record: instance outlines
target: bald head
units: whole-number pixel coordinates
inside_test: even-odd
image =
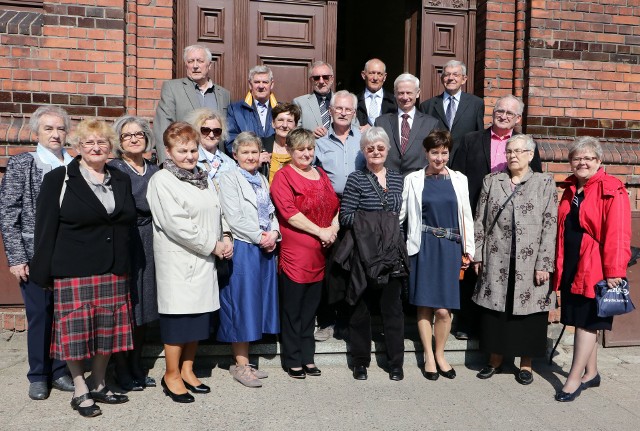
[[[375,93],[381,89],[387,77],[385,64],[380,60],[376,58],[371,59],[365,63],[364,69],[361,73],[362,78],[365,82],[366,87],[370,92]]]

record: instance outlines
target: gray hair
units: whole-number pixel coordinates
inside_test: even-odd
[[[257,145],[260,152],[261,152],[263,148],[261,139],[255,133],[251,132],[240,132],[235,139],[232,144],[232,152],[237,153],[239,148],[246,145],[255,144]]]
[[[441,75],[444,75],[446,69],[448,68],[461,67],[462,72],[463,76],[467,74],[467,68],[464,62],[457,60],[451,60],[444,64]]]
[[[513,95],[507,95],[497,99],[494,106],[495,111],[495,107],[499,105],[502,101],[508,100],[512,100],[518,103],[518,115],[522,115],[525,105],[523,101],[519,98]]]
[[[363,153],[366,147],[377,142],[383,141],[388,151],[390,148],[390,141],[388,135],[382,127],[370,127],[362,134],[360,142],[360,148]]]
[[[33,133],[38,133],[39,124],[40,120],[43,115],[47,115],[56,116],[62,118],[67,132],[70,132],[70,119],[68,113],[63,109],[57,106],[49,105],[45,105],[38,108],[32,115],[29,122],[29,126]]]
[[[536,145],[533,139],[530,135],[524,134],[517,134],[519,135],[514,135],[510,138],[507,140],[506,144],[507,146],[511,143],[519,141],[523,141],[524,146],[526,150],[535,151]]]
[[[199,108],[188,113],[185,117],[184,121],[190,123],[199,133],[201,128],[207,120],[217,120],[220,124],[222,131],[220,138],[220,141],[225,141],[228,137],[228,131],[226,121],[226,116],[219,111],[215,111],[209,108]]]
[[[371,63],[376,61],[382,64],[383,66],[383,72],[386,73],[386,64],[379,59],[377,58],[372,58],[365,63],[364,68],[363,70],[366,72]]]
[[[334,74],[333,67],[328,63],[324,61],[319,60],[319,61],[314,62],[311,66],[309,70],[308,76],[310,79],[312,75],[313,77],[313,69],[317,68],[318,67],[325,66],[330,69],[332,75]]]
[[[588,136],[584,136],[580,137],[577,137],[571,145],[569,149],[569,160],[577,153],[578,153],[590,150],[594,152],[598,160],[602,160],[604,155],[602,147],[598,139],[594,137]]]
[[[394,92],[396,91],[399,84],[403,82],[410,82],[414,84],[417,92],[418,88],[419,90],[420,83],[419,79],[415,76],[409,73],[403,73],[396,78],[394,82]]]
[[[186,63],[187,59],[187,55],[193,51],[200,50],[204,51],[205,53],[206,58],[209,63],[212,61],[212,54],[208,47],[207,47],[203,45],[196,44],[185,47],[183,53],[183,59]]]
[[[255,66],[249,70],[248,76],[248,80],[251,81],[256,74],[268,74],[270,82],[271,81],[273,81],[273,73],[271,69],[267,66],[263,65],[257,65]]]
[[[338,98],[350,98],[352,102],[354,111],[357,107],[357,96],[354,94],[346,90],[341,90],[334,93],[333,94],[330,101],[330,107],[334,107],[335,105],[335,100]]]
[[[115,120],[113,127],[117,136],[113,146],[113,151],[117,157],[121,158],[124,153],[120,136],[122,133],[122,129],[127,125],[133,123],[139,126],[144,134],[146,143],[145,152],[149,152],[154,146],[154,138],[149,123],[146,119],[140,117],[128,115],[124,115]]]

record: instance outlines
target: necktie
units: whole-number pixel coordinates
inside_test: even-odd
[[[404,154],[408,145],[410,130],[409,121],[408,123],[409,114],[404,114],[402,115],[403,121],[402,119],[401,130],[401,153]]]
[[[373,95],[372,93],[368,112],[369,121],[371,125],[374,125],[375,120],[379,115],[379,106],[377,101],[377,97],[374,93]]]
[[[263,129],[265,128],[266,118],[266,114],[267,108],[266,104],[264,104],[260,102],[257,103],[258,107],[258,111],[261,123]]]
[[[319,104],[321,116],[321,117],[324,129],[328,129],[330,124],[330,115],[328,109],[327,110],[326,96],[325,96],[321,98],[320,106]]]
[[[449,102],[446,113],[446,118],[448,125],[448,126],[451,131],[452,124],[454,120],[456,111],[455,102],[456,104],[456,99],[450,96],[449,101]]]

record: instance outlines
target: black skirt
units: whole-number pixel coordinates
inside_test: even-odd
[[[201,313],[199,314],[181,314],[177,315],[169,314],[160,314],[159,319],[160,333],[162,344],[183,344],[208,339],[210,335],[213,313]]]

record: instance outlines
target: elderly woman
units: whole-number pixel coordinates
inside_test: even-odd
[[[580,137],[574,142],[569,151],[569,159],[572,175],[565,181],[568,185],[562,196],[558,212],[558,226],[555,289],[561,291],[561,323],[575,327],[573,362],[567,379],[561,391],[556,394],[555,399],[562,402],[572,401],[585,389],[599,386],[601,381],[597,366],[597,330],[611,330],[613,317],[601,318],[597,316],[597,307],[595,299],[595,285],[602,280],[606,280],[608,288],[616,288],[626,276],[627,264],[630,258],[631,220],[629,196],[624,186],[618,179],[605,173],[601,166],[603,158],[603,151],[597,139],[590,137]]]
[[[114,395],[105,384],[105,374],[110,354],[133,349],[133,344],[128,276],[130,265],[130,233],[136,221],[136,211],[129,176],[105,164],[117,139],[112,128],[103,121],[91,118],[79,122],[72,143],[79,156],[67,166],[55,169],[45,176],[37,204],[35,238],[35,251],[30,270],[30,277],[37,285],[54,288],[54,323],[51,344],[51,357],[66,361],[74,381],[75,391],[70,405],[83,416],[90,417],[101,414],[101,410],[93,401],[116,404],[128,401],[126,395]],[[90,382],[84,380],[84,359],[92,358]]]
[[[30,261],[34,252],[33,238],[35,223],[36,202],[44,174],[58,167],[69,164],[73,159],[65,150],[64,146],[69,128],[69,117],[63,109],[52,106],[43,106],[34,112],[30,121],[31,130],[36,135],[38,144],[35,152],[17,154],[10,158],[0,186],[0,226],[10,272],[16,277],[23,297],[28,325],[27,337],[29,370],[27,376],[30,383],[28,393],[30,398],[36,400],[46,399],[49,395],[49,385],[64,391],[73,391],[73,384],[66,372],[66,363],[58,359],[50,359],[49,348],[53,318],[53,293],[49,290],[44,290],[29,278]]]
[[[399,277],[408,266],[405,243],[402,238],[398,216],[402,202],[402,175],[384,167],[390,146],[388,136],[381,127],[372,127],[363,134],[360,143],[360,148],[366,159],[366,167],[350,174],[345,185],[339,216],[341,226],[351,229],[351,235],[343,239],[336,254],[336,261],[342,261],[343,253],[353,246],[348,262],[352,263],[351,269],[351,283],[347,291],[346,301],[353,306],[349,324],[350,347],[353,360],[353,377],[357,380],[366,380],[371,356],[371,322],[370,311],[379,305],[383,321],[389,379],[397,381],[403,379],[404,339],[404,318],[400,296],[401,282]],[[370,268],[373,261],[382,262]]]
[[[229,370],[234,379],[248,387],[262,387],[259,379],[267,377],[266,372],[259,370],[249,362],[249,342],[261,339],[263,334],[277,334],[279,330],[276,260],[274,251],[280,238],[279,225],[269,193],[268,181],[259,171],[261,149],[261,139],[251,132],[242,132],[235,139],[232,146],[233,154],[240,168],[221,175],[220,184],[223,211],[228,220],[233,220],[230,227],[235,243],[235,251],[230,267],[229,284],[220,292],[220,324],[217,335],[218,341],[232,342],[232,351],[235,362]]]
[[[338,215],[339,201],[327,175],[322,169],[313,167],[315,139],[311,131],[300,128],[291,131],[285,140],[292,162],[276,173],[272,184],[271,191],[282,233],[279,262],[280,285],[281,339],[284,365],[290,377],[320,376],[321,372],[314,362],[315,345],[314,334],[314,317],[321,298],[327,247],[331,245],[339,228]]]
[[[149,182],[147,196],[153,219],[154,248],[160,329],[160,333],[165,352],[166,370],[161,382],[165,394],[177,403],[190,403],[195,399],[187,390],[197,394],[210,393],[210,388],[199,380],[192,370],[199,340],[209,339],[212,313],[219,308],[218,281],[214,256],[227,259],[233,254],[233,247],[216,191],[209,186],[207,173],[197,167],[199,135],[187,122],[176,122],[169,126],[163,136],[167,157],[160,172],[153,176]]]
[[[237,168],[234,160],[224,153],[218,146],[226,140],[228,136],[225,116],[219,112],[206,108],[201,108],[193,111],[186,117],[185,121],[191,124],[199,133],[200,137],[199,156],[197,166],[208,174],[209,179],[213,181],[218,179],[221,173]]]
[[[156,387],[156,381],[147,375],[142,366],[141,358],[145,336],[145,329],[148,323],[156,321],[158,317],[154,259],[153,258],[153,231],[151,223],[151,212],[146,197],[149,179],[160,169],[142,156],[153,148],[153,136],[148,122],[141,118],[127,115],[117,119],[114,124],[117,137],[114,152],[117,158],[107,164],[125,173],[130,177],[137,214],[137,229],[132,230],[131,251],[132,264],[130,282],[134,329],[134,351],[115,354],[116,366],[115,380],[121,388],[127,391],[140,391],[147,387]]]
[[[262,139],[264,148],[261,157],[269,153],[269,161],[262,163],[260,170],[262,174],[268,177],[270,185],[272,183],[275,173],[291,161],[291,156],[286,143],[286,139],[289,132],[295,128],[301,115],[299,106],[289,103],[278,103],[272,110],[272,125],[275,131],[274,135]]]
[[[548,311],[556,306],[549,280],[554,266],[557,206],[557,193],[552,175],[533,172],[529,165],[533,158],[535,147],[533,139],[527,135],[517,135],[507,140],[505,153],[507,161],[507,170],[488,175],[484,178],[475,221],[476,242],[475,269],[479,276],[472,300],[481,307],[481,335],[480,344],[483,351],[490,355],[488,364],[477,374],[477,378],[488,379],[500,371],[504,355],[520,357],[520,367],[515,379],[521,384],[527,385],[534,381],[531,366],[532,357],[544,356],[547,344]]]
[[[423,141],[427,162],[425,169],[408,174],[404,181],[403,202],[400,221],[407,219],[407,247],[410,257],[409,302],[417,307],[417,324],[424,351],[425,366],[422,374],[429,380],[437,380],[440,375],[450,380],[456,377],[455,371],[445,358],[444,351],[451,327],[451,309],[460,309],[459,276],[461,268],[466,269],[468,263],[462,264],[464,256],[467,262],[475,250],[473,239],[473,224],[466,176],[446,167],[453,142],[449,132],[436,130],[430,133]],[[435,340],[435,353],[432,346],[432,335]]]

